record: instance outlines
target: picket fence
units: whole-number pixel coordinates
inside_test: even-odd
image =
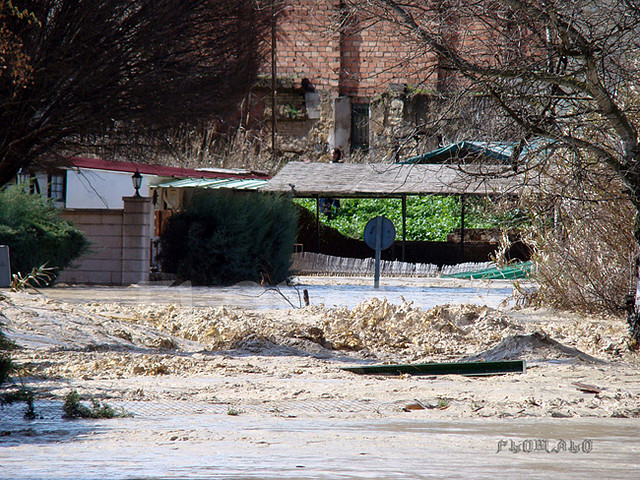
[[[359,276],[374,276],[375,261],[372,257],[363,259],[339,257],[310,252],[294,253],[292,270],[298,274],[312,275]],[[388,261],[382,260],[380,267],[380,276],[408,276],[435,277],[463,272],[478,270],[494,266],[493,262],[473,263],[466,263],[455,265],[438,267],[436,264],[412,263],[397,261]]]

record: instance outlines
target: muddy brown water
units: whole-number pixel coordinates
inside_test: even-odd
[[[592,418],[567,418],[467,419],[433,418],[433,412],[394,413],[381,407],[353,413],[348,408],[320,410],[302,405],[293,414],[241,407],[194,413],[177,413],[167,409],[123,419],[66,421],[56,414],[31,422],[18,415],[8,416],[0,408],[0,479],[32,480],[67,479],[236,479],[240,480],[311,479],[577,479],[634,479],[640,470],[640,419]],[[249,285],[224,288],[200,288],[156,286],[121,288],[58,287],[47,291],[47,296],[69,302],[170,303],[199,306],[232,305],[253,308],[289,308],[281,293],[296,299],[298,289],[280,292]],[[393,303],[401,297],[424,308],[443,303],[501,303],[512,293],[507,284],[437,286],[389,284],[378,291],[367,285],[308,285],[313,302],[351,306],[373,296],[383,296]]]
[[[327,283],[318,283],[322,278],[300,278],[296,286],[263,287],[250,282],[228,287],[193,287],[189,285],[172,286],[159,284],[124,287],[76,286],[59,286],[42,291],[49,297],[57,300],[75,303],[103,302],[129,305],[146,304],[180,304],[186,306],[218,306],[222,305],[256,309],[288,308],[303,306],[303,290],[307,290],[312,304],[323,304],[328,307],[343,306],[351,308],[364,301],[375,297],[387,299],[390,303],[399,304],[406,300],[423,309],[447,303],[462,304],[470,303],[495,307],[508,303],[514,289],[507,281],[489,282],[453,282],[434,285],[430,279],[410,279],[394,278],[382,279],[380,288],[373,288],[373,279],[352,279],[352,283],[337,282],[333,279],[326,279]]]
[[[4,422],[0,439],[0,478],[7,479],[170,479],[443,479],[632,479],[640,470],[640,421],[627,419],[513,419],[435,420],[414,412],[388,418],[364,418],[343,413],[326,416],[303,415],[290,418],[271,414],[258,414],[240,411],[235,415],[175,415],[159,418],[138,418],[103,420],[53,420]]]

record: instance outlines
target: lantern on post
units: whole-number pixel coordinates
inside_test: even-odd
[[[28,183],[30,179],[30,174],[21,167],[17,173],[16,176],[17,183],[20,185],[24,185]]]
[[[132,180],[135,191],[135,197],[140,197],[139,189],[141,188],[142,180],[142,175],[140,174],[138,169],[136,169],[136,171],[132,176]]]

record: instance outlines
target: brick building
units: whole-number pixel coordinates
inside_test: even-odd
[[[282,160],[297,159],[322,160],[331,147],[339,147],[353,160],[381,161],[400,156],[410,156],[438,146],[442,139],[440,134],[424,128],[437,108],[437,93],[447,88],[453,78],[450,72],[435,54],[416,47],[415,40],[402,37],[397,27],[390,23],[374,21],[365,14],[350,15],[339,0],[294,0],[278,20],[276,49],[277,83],[277,110],[276,114],[277,148]],[[254,90],[245,112],[250,128],[260,127],[266,132],[271,130],[271,65],[265,65],[263,80]],[[441,24],[451,30],[450,41],[459,41],[455,27],[446,21]]]

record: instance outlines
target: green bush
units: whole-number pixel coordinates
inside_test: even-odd
[[[297,220],[293,204],[289,198],[251,193],[239,193],[215,191],[196,192],[183,211],[171,217],[161,237],[160,261],[164,272],[174,273],[196,285],[227,285],[243,281],[278,283],[289,277],[291,257],[295,240]]]
[[[75,389],[66,395],[63,407],[63,418],[68,419],[107,419],[131,417],[132,415],[121,408],[115,409],[105,402],[101,402],[93,397],[89,397],[92,407],[87,407],[81,403],[81,398],[77,391]]]
[[[81,231],[60,217],[60,212],[48,201],[41,196],[28,194],[20,187],[13,186],[0,191],[0,244],[9,246],[12,272],[25,274],[45,264],[54,268],[53,277],[88,249],[88,242]]]
[[[0,323],[0,386],[9,379],[9,374],[13,366],[9,352],[11,350],[15,347],[14,343],[7,338],[3,331],[3,325],[4,324]],[[0,302],[2,299],[0,296]]]

